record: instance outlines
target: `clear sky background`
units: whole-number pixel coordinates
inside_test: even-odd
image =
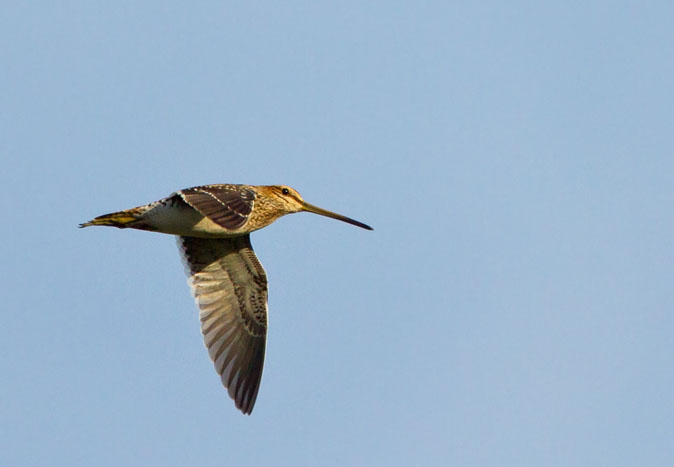
[[[4,466],[222,466],[673,466],[674,458],[674,5],[671,1],[539,2],[66,2],[6,2],[0,9],[0,147],[2,187],[0,357],[0,464]],[[222,387],[202,343],[196,311],[172,236],[76,226],[94,216],[156,200],[178,189],[205,183],[289,184],[309,201],[373,225],[373,233],[311,214],[290,215],[251,237],[270,279],[270,329],[265,370],[255,411],[249,418],[238,412]]]

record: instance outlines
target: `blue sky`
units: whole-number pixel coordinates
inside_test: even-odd
[[[3,216],[0,339],[0,465],[54,465],[523,466],[674,466],[674,235],[674,8],[671,2],[464,2],[118,2],[26,2],[0,8],[0,141]],[[112,229],[77,229],[78,224],[97,215],[154,201],[178,189],[205,183],[288,184],[311,202],[373,225],[373,233],[310,214],[290,215],[251,237],[270,279],[270,329],[263,382],[252,417],[240,415],[220,384],[201,340],[197,316],[173,237]]]

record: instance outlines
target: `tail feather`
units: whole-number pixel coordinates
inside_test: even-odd
[[[80,224],[79,227],[82,228],[90,226],[111,226],[119,228],[128,228],[134,221],[138,220],[138,214],[134,213],[133,210],[126,210],[99,216],[88,222]]]

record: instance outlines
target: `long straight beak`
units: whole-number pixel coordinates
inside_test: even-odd
[[[365,224],[345,216],[323,209],[305,202],[304,202],[302,206],[303,211],[309,212],[328,217],[342,221],[368,230],[373,230],[373,228]]]

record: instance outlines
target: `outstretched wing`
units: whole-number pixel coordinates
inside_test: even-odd
[[[244,225],[252,211],[255,199],[255,192],[246,187],[234,185],[205,185],[181,190],[177,193],[186,203],[217,224],[229,230],[234,230]]]
[[[249,235],[223,239],[184,237],[178,237],[179,248],[190,277],[188,281],[200,311],[201,328],[209,354],[222,381],[236,405],[243,413],[250,414],[256,401],[263,369],[267,326],[267,279],[264,269],[252,250]]]

